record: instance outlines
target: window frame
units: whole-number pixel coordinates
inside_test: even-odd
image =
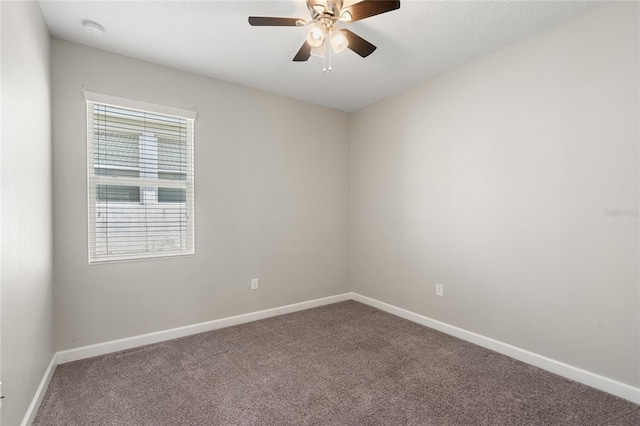
[[[172,257],[194,256],[195,252],[195,128],[196,111],[194,111],[154,104],[146,102],[88,91],[84,91],[86,120],[87,186],[88,246],[88,261],[90,265],[113,262],[151,260]],[[176,180],[175,188],[185,188],[186,196],[185,201],[186,219],[186,249],[163,251],[146,251],[123,254],[96,254],[96,213],[99,201],[96,199],[97,191],[92,189],[92,183],[97,186],[95,171],[100,165],[94,162],[93,154],[95,147],[95,142],[91,126],[93,110],[95,104],[178,118],[187,120],[186,147],[186,154],[187,168],[185,172],[185,180]],[[141,177],[135,178],[123,178],[122,185],[140,186],[140,202],[132,201],[131,204],[145,204],[144,186],[154,186],[144,184],[145,178]],[[156,185],[155,204],[162,205],[181,204],[181,202],[160,202],[158,198],[160,186]],[[157,172],[169,172],[180,173],[157,168]],[[167,187],[174,187],[163,182],[162,188]],[[105,171],[110,166],[104,166]]]

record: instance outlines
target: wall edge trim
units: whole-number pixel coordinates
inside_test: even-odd
[[[374,307],[383,311],[494,351],[550,372],[630,401],[640,405],[640,388],[629,385],[621,382],[544,356],[450,324],[353,292],[341,294],[248,313],[141,335],[60,351],[54,354],[22,422],[22,426],[30,426],[34,419],[55,371],[57,365],[147,345],[268,318],[349,300],[353,300]]]
[[[61,351],[57,352],[57,363],[61,364],[143,346],[192,335],[267,318],[339,302],[352,299],[350,293],[336,295],[282,306],[219,319],[145,334]]]
[[[395,306],[354,292],[352,295],[352,299],[405,319],[461,339],[502,354],[558,375],[619,397],[640,405],[640,388],[561,362],[545,356],[520,348],[477,333],[466,330]]]
[[[21,424],[23,426],[30,426],[33,422],[51,381],[56,368],[58,364],[57,359],[57,355],[55,352],[47,368],[31,402]]]

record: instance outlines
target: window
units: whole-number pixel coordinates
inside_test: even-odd
[[[88,131],[88,200],[89,222],[89,263],[193,254],[195,246],[194,237],[194,136],[193,129],[195,113],[87,92],[84,93],[87,101]]]

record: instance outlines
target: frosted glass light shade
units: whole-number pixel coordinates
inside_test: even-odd
[[[321,58],[324,58],[325,54],[325,49],[321,46],[311,47],[310,54],[313,56]]]
[[[307,42],[310,46],[314,47],[318,47],[323,43],[325,36],[325,32],[321,25],[316,24],[311,26],[307,35]]]
[[[352,16],[349,11],[344,11],[346,12],[343,12],[339,19],[341,21],[345,22],[349,22],[352,20]]]
[[[339,30],[335,31],[331,34],[331,44],[333,49],[336,53],[340,53],[348,47],[348,41],[346,35],[343,31]]]

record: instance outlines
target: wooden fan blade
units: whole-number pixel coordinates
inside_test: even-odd
[[[348,43],[347,47],[359,55],[364,58],[368,56],[376,50],[376,46],[370,43],[364,39],[347,29],[340,29],[345,33]]]
[[[268,17],[256,17],[252,16],[248,18],[250,26],[296,26],[296,22],[301,20],[297,18],[290,18]]]
[[[364,0],[355,4],[343,8],[340,16],[343,17],[345,22],[353,22],[377,15],[395,10],[400,8],[400,0]],[[348,18],[350,14],[350,19]]]
[[[311,54],[311,45],[310,45],[305,41],[304,43],[293,59],[293,61],[299,62],[303,61],[307,61],[310,58]]]

